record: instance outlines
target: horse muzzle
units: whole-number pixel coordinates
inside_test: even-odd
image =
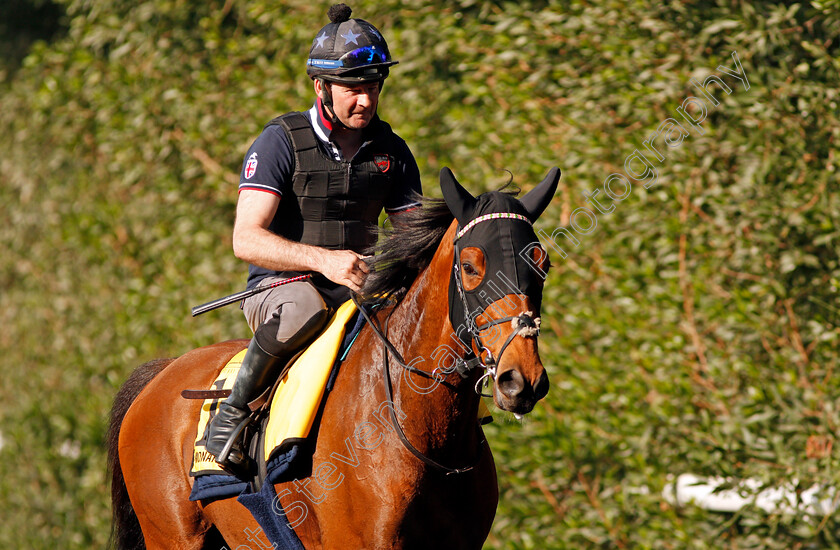
[[[531,412],[538,401],[546,396],[549,386],[548,376],[544,368],[539,364],[539,374],[532,383],[522,373],[522,369],[517,366],[506,369],[497,375],[495,384],[494,397],[497,406],[506,411],[521,415]]]

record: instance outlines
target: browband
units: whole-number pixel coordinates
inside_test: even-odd
[[[530,225],[533,225],[530,219],[524,215],[507,212],[502,213],[493,213],[480,216],[471,221],[462,229],[457,233],[455,239],[456,241],[462,237],[469,230],[479,223],[490,220],[497,219],[515,219],[524,221]]]

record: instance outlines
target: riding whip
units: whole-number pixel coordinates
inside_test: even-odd
[[[243,300],[254,295],[270,289],[290,283],[307,279],[311,277],[311,274],[302,275],[277,281],[267,285],[259,286],[236,293],[192,308],[192,316],[194,317],[201,314],[227,305],[236,302]]]

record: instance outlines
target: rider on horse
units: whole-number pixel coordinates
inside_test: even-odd
[[[308,111],[287,113],[271,121],[246,153],[241,175],[233,238],[234,255],[250,264],[247,288],[299,275],[312,275],[309,279],[280,286],[244,300],[243,311],[254,333],[231,394],[220,406],[209,426],[206,448],[222,466],[235,471],[244,467],[248,461],[240,442],[234,442],[227,456],[220,456],[236,430],[251,414],[248,405],[275,381],[294,354],[313,339],[325,325],[331,311],[361,289],[368,271],[363,252],[377,240],[373,229],[383,208],[392,215],[413,207],[412,192],[422,192],[417,164],[406,143],[376,114],[379,95],[392,62],[386,42],[378,30],[365,20],[350,18],[351,9],[339,3],[329,9],[330,22],[319,31],[312,43],[306,72],[314,82],[316,101]]]

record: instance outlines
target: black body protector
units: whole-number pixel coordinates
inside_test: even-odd
[[[391,143],[397,141],[388,125],[375,117],[369,127],[372,143],[367,141],[352,160],[338,161],[328,156],[319,146],[317,137],[307,119],[300,113],[289,113],[273,120],[269,125],[280,125],[288,135],[294,151],[295,166],[292,185],[293,197],[284,197],[269,228],[273,232],[294,241],[334,250],[352,250],[360,254],[376,240],[375,228],[389,191],[394,188],[391,179],[394,171],[383,163],[395,158]]]
[[[360,253],[376,242],[376,235],[372,230],[376,225],[389,191],[397,187],[390,181],[395,170],[389,170],[390,161],[395,158],[393,144],[399,141],[386,123],[375,117],[364,131],[366,141],[352,160],[336,161],[321,150],[313,130],[301,113],[291,113],[274,119],[269,125],[281,125],[289,137],[294,150],[295,170],[293,176],[294,200],[283,200],[269,229],[288,239],[329,249],[351,250]],[[328,11],[330,22],[321,29],[313,40],[307,63],[307,74],[314,79],[320,79],[324,85],[323,105],[334,126],[342,124],[332,111],[331,82],[350,86],[373,82],[382,83],[389,74],[389,67],[399,62],[391,59],[387,43],[377,28],[363,19],[351,19],[352,10],[344,4],[335,4]]]
[[[458,183],[449,168],[441,170],[441,187],[447,204],[458,222],[458,230],[454,243],[455,259],[449,286],[449,315],[452,326],[462,343],[470,350],[473,343],[480,354],[457,367],[463,374],[475,367],[483,366],[491,378],[506,346],[518,335],[534,335],[538,333],[544,275],[534,267],[535,263],[527,259],[540,244],[532,226],[553,197],[560,177],[560,170],[554,167],[542,182],[520,200],[502,192],[490,192],[475,198]],[[485,273],[481,283],[469,291],[464,288],[461,275],[460,252],[467,247],[475,247],[481,250],[485,260]],[[494,358],[484,343],[490,328],[508,322],[512,323],[514,329],[499,351],[499,356]],[[525,295],[533,309],[526,312],[514,312],[504,304],[506,295]],[[508,315],[494,319],[484,313],[493,311],[494,302]]]

